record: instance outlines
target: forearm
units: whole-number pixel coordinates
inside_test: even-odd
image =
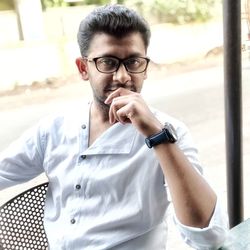
[[[177,217],[184,224],[188,226],[201,227],[206,227],[208,224],[213,213],[216,201],[216,195],[205,181],[193,167],[184,154],[178,147],[177,144],[174,144],[167,142],[154,147],[156,153],[169,187]],[[120,88],[110,94],[106,100],[105,103],[110,105],[109,115],[110,123],[113,124],[117,121],[123,123],[130,123],[146,138],[160,132],[163,127],[162,119],[158,119],[151,111],[139,94],[122,88]],[[179,139],[184,136],[185,130],[180,134],[179,132]]]
[[[202,228],[208,225],[213,213],[216,202],[216,195],[209,185],[199,173],[195,169],[188,160],[184,153],[180,150],[176,144],[166,143],[154,147],[156,153],[159,160],[172,197],[172,199],[176,215],[182,224],[189,226]]]

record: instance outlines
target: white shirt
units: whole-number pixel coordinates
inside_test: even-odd
[[[124,125],[117,123],[102,134],[92,145],[88,148],[89,128],[89,106],[85,106],[83,115],[64,115],[46,119],[27,132],[0,155],[0,190],[12,185],[27,181],[41,173],[45,172],[49,180],[49,186],[46,199],[44,224],[51,250],[102,250],[106,249],[121,250],[166,250],[167,228],[165,218],[166,211],[170,203],[170,199],[162,171],[153,149],[149,149],[144,143],[145,138],[130,124]],[[183,225],[175,218],[176,224],[184,240],[191,246],[197,249],[216,249],[224,240],[227,222],[218,202],[209,226],[203,229],[187,227]],[[202,168],[197,158],[197,153],[188,130],[182,123],[171,117],[154,110],[155,115],[162,122],[169,122],[175,127],[178,137],[178,144],[194,167],[201,172]]]

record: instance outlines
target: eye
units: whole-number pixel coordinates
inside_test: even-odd
[[[117,60],[113,58],[105,57],[101,58],[99,58],[97,62],[98,64],[106,67],[115,67],[117,64]]]
[[[101,72],[107,73],[114,72],[119,64],[119,60],[115,58],[111,57],[101,57],[96,60],[96,65],[97,69]]]
[[[126,60],[126,65],[129,66],[136,66],[141,64],[142,62],[143,61],[139,58],[130,58]]]
[[[128,58],[125,63],[127,68],[130,72],[135,72],[144,71],[146,66],[147,66],[147,60],[144,58],[138,57],[134,57],[132,58]]]

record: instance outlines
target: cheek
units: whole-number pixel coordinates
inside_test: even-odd
[[[142,72],[144,73],[141,73],[137,75],[136,76],[135,80],[138,82],[142,82],[143,84],[143,81],[147,79],[147,72]]]
[[[142,92],[141,91],[143,85],[144,79],[145,81],[145,77],[146,76],[142,75],[141,76],[134,79],[133,81],[136,88],[137,93],[138,92]]]
[[[112,77],[108,75],[102,74],[98,72],[98,73],[90,75],[89,76],[89,81],[93,89],[94,89],[100,93],[103,91],[106,86],[112,82]]]

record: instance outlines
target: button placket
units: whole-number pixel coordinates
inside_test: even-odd
[[[79,202],[79,198],[84,199],[84,194],[83,190],[84,188],[82,182],[82,174],[80,174],[77,179],[74,185],[74,197],[72,197],[73,200],[69,219],[69,223],[73,226],[77,224],[78,216],[78,206],[75,205]],[[80,153],[87,149],[88,145],[88,134],[87,127],[88,129],[88,124],[83,124],[81,125],[80,126],[79,136],[80,150],[79,154]],[[84,166],[84,160],[85,160],[87,156],[85,155],[79,155],[77,165],[80,166],[83,164]]]
[[[80,142],[79,149],[80,150],[79,153],[82,154],[88,147],[88,136],[89,138],[88,132],[88,128],[87,130],[88,126],[86,124],[82,124],[80,128],[81,130],[79,134],[79,144]],[[86,158],[86,155],[80,155],[79,159],[79,163]]]

